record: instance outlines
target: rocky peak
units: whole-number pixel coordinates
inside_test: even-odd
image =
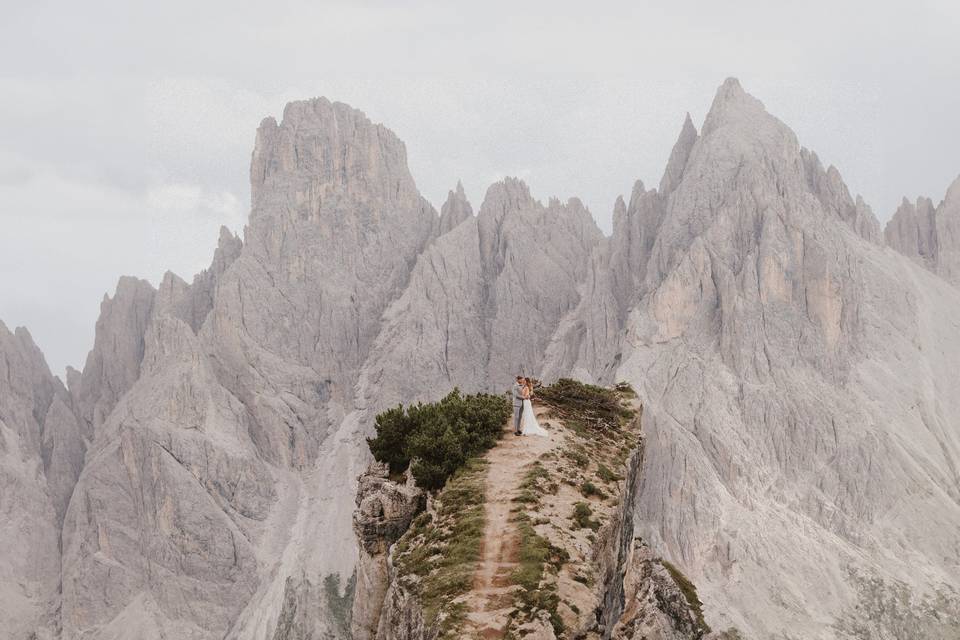
[[[619,225],[622,225],[627,213],[626,205],[622,195],[618,195],[615,201],[613,211],[613,226],[615,230]]]
[[[479,219],[490,218],[499,219],[508,213],[528,210],[536,203],[531,194],[529,188],[523,180],[513,177],[506,177],[489,186],[486,192],[478,214]]]
[[[918,197],[914,204],[904,197],[900,205],[885,227],[884,234],[886,241],[889,246],[929,268],[936,270],[937,250],[935,215],[935,208],[930,198]]]
[[[242,248],[242,240],[225,226],[221,226],[219,233],[218,243],[210,269],[214,274],[219,275],[233,262],[240,253]]]
[[[888,245],[892,248],[956,285],[960,285],[960,176],[948,188],[943,200],[935,208],[930,198],[918,197],[914,204],[905,197],[884,229],[884,235]]]
[[[478,215],[478,219],[482,232],[498,236],[507,228],[521,228],[545,223],[558,226],[575,233],[583,242],[585,247],[591,246],[597,242],[602,235],[592,216],[580,200],[574,197],[569,199],[564,203],[555,197],[550,198],[545,208],[540,201],[533,198],[526,183],[518,178],[508,177],[491,185],[488,189]]]
[[[138,379],[144,351],[144,336],[151,317],[157,291],[145,280],[124,276],[119,279],[113,298],[105,295],[100,307],[100,315],[96,323],[94,346],[88,355],[75,395],[80,414],[89,426],[91,433],[104,421],[117,402]]]
[[[824,169],[817,154],[802,147],[800,151],[800,161],[806,181],[806,186],[828,211],[842,220],[859,235],[868,241],[879,244],[882,237],[879,223],[870,208],[859,195],[853,199],[837,168],[833,164]]]
[[[265,119],[258,130],[251,163],[252,225],[262,216],[283,213],[309,219],[317,214],[316,207],[323,198],[335,194],[346,194],[364,201],[402,201],[419,196],[408,169],[405,146],[388,128],[373,123],[360,111],[342,103],[332,103],[324,98],[287,103],[280,125],[272,118]],[[290,193],[292,188],[300,195],[292,201],[284,202],[281,198]]]
[[[25,327],[16,327],[12,333],[0,320],[0,424],[16,430],[22,448],[38,448],[45,414],[57,389],[57,385],[47,366],[41,351],[34,342],[30,333]]]
[[[937,237],[939,254],[938,272],[951,283],[960,286],[960,177],[958,177],[948,189],[944,200],[937,209],[936,218]]]
[[[702,128],[702,135],[707,136],[723,126],[730,125],[749,126],[760,120],[772,118],[766,111],[762,102],[747,93],[736,78],[731,77],[726,79],[718,89]]]
[[[944,204],[952,210],[957,207],[960,207],[960,175],[950,184],[945,195]]]
[[[660,183],[659,191],[665,197],[676,188],[680,181],[689,156],[698,138],[698,134],[689,113],[687,113],[678,138],[672,150],[663,176]]]
[[[465,220],[473,217],[473,210],[469,202],[466,197],[462,183],[458,181],[455,190],[448,191],[448,197],[441,209],[441,213],[439,221],[439,230],[438,235],[444,234],[457,226]]]

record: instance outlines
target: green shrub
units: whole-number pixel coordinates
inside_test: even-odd
[[[392,473],[401,473],[409,467],[419,486],[429,490],[439,489],[449,477],[469,459],[494,446],[511,414],[511,407],[504,397],[488,394],[462,395],[456,388],[439,402],[405,407],[401,405],[383,412],[375,418],[376,437],[368,439],[368,445],[376,460],[389,464]]]
[[[537,395],[539,399],[553,408],[561,418],[568,422],[572,420],[577,422],[576,430],[584,426],[593,429],[619,429],[623,422],[633,416],[633,411],[622,405],[617,391],[566,378],[562,378],[553,384],[539,389]]]
[[[600,479],[604,482],[611,483],[609,482],[619,481],[621,478],[612,471],[606,465],[602,464],[598,464],[597,474]]]
[[[580,468],[586,468],[589,463],[589,459],[583,447],[581,446],[575,446],[575,447],[562,450],[564,455],[572,461]]]
[[[586,528],[595,531],[600,528],[600,524],[597,520],[590,518],[593,514],[591,507],[587,504],[582,502],[575,503],[574,512],[572,518],[577,528]]]
[[[590,481],[586,481],[581,484],[581,493],[586,497],[596,496],[601,498],[605,498],[606,494],[599,488],[595,484]]]

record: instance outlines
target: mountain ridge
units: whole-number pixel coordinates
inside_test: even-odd
[[[1,407],[33,406],[34,387],[59,400],[48,433],[57,462],[47,476],[40,447],[18,447],[0,471],[29,490],[3,508],[55,533],[18,546],[41,544],[52,561],[38,572],[40,587],[10,591],[10,628],[37,630],[38,637],[111,638],[129,628],[172,630],[188,638],[320,637],[333,632],[336,604],[323,585],[335,573],[345,585],[357,557],[350,527],[355,479],[369,462],[363,444],[375,412],[399,402],[434,400],[441,389],[500,390],[518,370],[551,379],[569,374],[587,381],[633,383],[649,413],[638,526],[658,553],[681,561],[701,589],[708,621],[763,637],[792,626],[808,637],[831,637],[864,596],[852,573],[904,585],[919,599],[933,584],[955,589],[949,568],[958,564],[946,532],[957,526],[958,390],[948,363],[956,361],[960,290],[885,246],[870,208],[851,196],[835,168],[827,168],[733,79],[722,85],[699,134],[687,115],[657,190],[636,182],[629,203],[616,202],[613,235],[605,238],[580,200],[538,202],[520,179],[494,183],[475,217],[459,185],[439,214],[417,191],[399,138],[348,106],[319,99],[288,104],[281,122],[262,121],[251,158],[252,210],[243,240],[223,230],[211,267],[188,284],[170,273],[159,286],[122,278],[114,296],[104,300],[93,349],[81,374],[69,373],[68,393],[41,372],[28,384],[0,384]],[[3,412],[4,441],[43,430],[35,416]],[[0,561],[24,576],[17,548],[0,551]],[[60,527],[54,504],[68,494]],[[22,349],[5,341],[4,362]],[[780,575],[764,571],[776,559]],[[806,588],[826,576],[824,589]]]

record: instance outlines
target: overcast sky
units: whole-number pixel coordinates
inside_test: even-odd
[[[395,131],[406,142],[411,169],[423,194],[437,207],[459,178],[476,209],[489,183],[507,174],[524,178],[538,198],[580,196],[607,232],[616,195],[628,193],[635,178],[655,186],[687,110],[699,128],[717,86],[731,74],[797,132],[801,142],[838,167],[853,192],[862,194],[884,222],[903,196],[928,195],[938,202],[960,168],[960,4],[953,0],[871,1],[579,2],[372,2],[272,1],[61,2],[0,0],[0,321],[29,328],[56,374],[69,364],[80,368],[91,345],[100,301],[123,273],[157,282],[167,268],[188,279],[210,261],[220,224],[241,232],[249,209],[248,165],[256,126],[265,115],[280,116],[286,101],[320,95],[352,104]]]

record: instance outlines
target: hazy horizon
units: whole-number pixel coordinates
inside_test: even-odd
[[[687,111],[699,128],[719,83],[733,75],[827,164],[836,165],[853,194],[861,194],[884,223],[904,196],[940,198],[960,172],[960,91],[960,53],[953,35],[960,26],[960,7],[941,0],[897,7],[857,1],[839,8],[826,1],[774,9],[753,0],[724,6],[666,3],[612,5],[603,12],[554,4],[489,3],[480,8],[422,2],[402,8],[381,4],[284,2],[267,15],[261,5],[214,2],[139,8],[104,1],[81,6],[20,6],[6,10],[1,39],[0,208],[5,232],[0,239],[0,318],[8,327],[27,326],[57,375],[69,364],[80,369],[91,344],[100,301],[122,274],[143,277],[155,284],[167,269],[188,280],[209,263],[222,223],[240,234],[249,209],[248,165],[256,127],[264,116],[280,118],[285,102],[321,95],[350,104],[394,131],[406,143],[411,172],[423,194],[437,209],[459,179],[476,211],[489,184],[506,175],[521,177],[538,199],[580,197],[607,234],[614,201],[638,180],[655,187]]]

